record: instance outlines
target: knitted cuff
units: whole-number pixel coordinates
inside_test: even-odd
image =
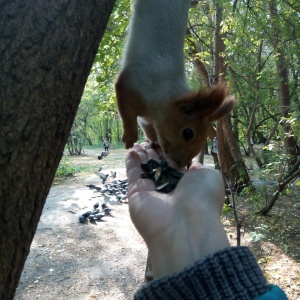
[[[230,247],[216,253],[201,260],[181,271],[154,281],[141,287],[135,295],[134,300],[143,299],[165,299],[214,299],[212,300],[237,299],[249,300],[256,298],[269,290],[270,286],[268,286],[265,278],[250,249],[246,247]]]

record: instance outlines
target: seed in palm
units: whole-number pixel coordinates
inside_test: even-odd
[[[169,166],[167,161],[162,157],[160,157],[160,162],[153,159],[149,159],[146,163],[141,164],[141,167],[144,172],[141,175],[142,178],[147,179],[152,179],[155,184],[157,191],[164,193],[168,193],[174,190],[180,180],[184,174]]]

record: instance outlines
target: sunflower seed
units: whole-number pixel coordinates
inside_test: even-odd
[[[168,193],[174,190],[180,180],[184,174],[169,166],[167,161],[161,156],[159,161],[153,159],[149,159],[146,163],[141,164],[141,167],[145,172],[141,174],[141,178],[149,179],[153,180],[157,191],[165,193]]]

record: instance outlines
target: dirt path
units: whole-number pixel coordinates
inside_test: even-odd
[[[104,196],[94,189],[90,189],[85,185],[92,184],[102,186],[98,176],[93,172],[98,170],[99,164],[103,167],[103,172],[108,173],[112,170],[117,171],[117,179],[125,179],[124,158],[125,150],[113,150],[105,160],[97,161],[98,150],[86,150],[85,155],[68,158],[73,165],[90,167],[89,174],[76,176],[67,180],[64,184],[54,184],[49,193],[37,231],[32,244],[30,253],[27,259],[16,295],[15,300],[64,300],[71,299],[75,300],[96,299],[106,300],[125,299],[132,299],[134,293],[143,282],[147,251],[144,242],[138,234],[130,220],[127,203],[120,203],[112,197]],[[242,231],[242,245],[250,246],[254,252],[260,265],[269,281],[282,287],[288,295],[289,299],[300,299],[300,234],[299,211],[300,207],[299,192],[295,187],[289,197],[282,197],[268,217],[255,216],[253,209],[249,210],[246,198],[238,197],[238,210],[240,214],[246,216]],[[96,201],[100,203],[105,201],[113,210],[111,215],[94,224],[90,223],[82,224],[78,222],[78,215],[91,209]],[[236,231],[232,211],[223,218],[226,231],[232,245],[236,245]],[[251,234],[263,234],[256,243],[252,241]],[[212,157],[206,156],[205,161],[209,163]],[[110,176],[106,182],[112,181]]]
[[[131,299],[138,286],[142,284],[146,259],[147,250],[141,238],[137,233],[130,220],[128,209],[128,204],[110,200],[101,196],[99,192],[89,189],[85,184],[94,184],[101,186],[99,179],[95,174],[86,178],[74,181],[68,184],[53,186],[50,192],[26,263],[15,299],[64,299]],[[110,216],[105,217],[101,222],[82,224],[78,223],[78,214],[91,209],[96,201],[103,203],[104,199],[113,210]]]

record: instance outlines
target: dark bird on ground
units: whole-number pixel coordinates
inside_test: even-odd
[[[92,213],[91,215],[94,215],[100,212],[100,210],[99,209],[95,209]]]
[[[98,170],[99,173],[102,169],[102,166],[101,164]]]
[[[87,218],[91,221],[89,222],[95,222],[95,218],[94,215],[91,215]]]
[[[107,207],[102,210],[106,213],[104,214],[111,214],[109,213],[113,210],[112,209]]]
[[[92,213],[92,211],[88,211],[84,213],[81,215],[85,218],[88,218]]]
[[[102,208],[103,211],[106,207],[107,209],[107,204],[104,202],[104,204],[103,202],[101,206]]]
[[[99,208],[99,202],[96,202],[93,206],[93,207],[96,211],[97,208]]]
[[[101,172],[98,172],[98,175],[101,180],[102,178],[102,180],[103,185],[106,181],[109,175],[110,174],[105,174]]]
[[[116,171],[111,171],[111,177],[113,177],[113,180],[116,176]]]
[[[88,220],[82,215],[80,216],[79,217],[79,221],[80,223],[84,223]]]
[[[88,185],[85,185],[90,188],[92,189],[97,187],[96,186],[92,184]]]
[[[122,197],[120,194],[115,194],[116,199],[119,201],[121,201]]]
[[[103,214],[98,213],[98,214],[93,215],[95,220],[100,220],[104,217],[106,216]]]
[[[101,160],[109,154],[109,151],[102,151],[100,155],[98,155],[98,160]]]

